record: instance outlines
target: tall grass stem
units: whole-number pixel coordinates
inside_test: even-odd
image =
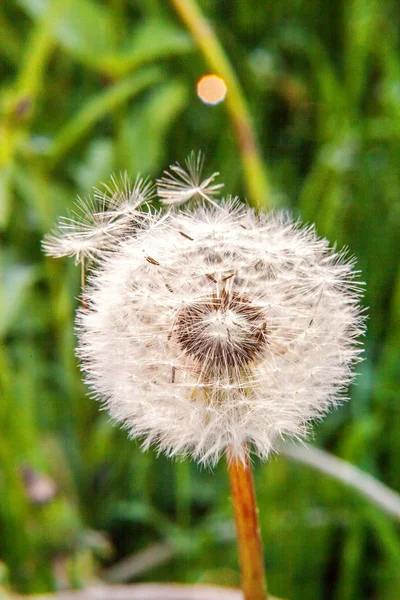
[[[272,208],[271,186],[261,156],[247,102],[235,73],[229,60],[213,29],[202,13],[195,0],[171,0],[171,3],[194,38],[211,70],[224,80],[228,90],[226,98],[226,103],[235,131],[241,155],[248,193],[251,204],[256,207],[265,209]]]

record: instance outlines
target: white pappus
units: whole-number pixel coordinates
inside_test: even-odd
[[[90,277],[85,293],[85,306],[79,309],[77,317],[78,353],[87,382],[96,398],[102,402],[116,421],[123,423],[133,437],[141,438],[145,449],[153,444],[170,456],[187,455],[204,464],[213,464],[225,453],[243,460],[249,449],[266,459],[281,438],[304,436],[312,420],[319,418],[345,398],[345,390],[353,378],[351,366],[360,358],[361,347],[358,338],[365,326],[359,304],[360,290],[353,261],[330,249],[326,240],[318,238],[313,228],[299,226],[285,213],[258,213],[234,199],[227,199],[214,206],[215,202],[199,204],[191,210],[149,211],[137,232],[120,237],[112,253],[104,255]],[[170,189],[172,203],[175,186]]]

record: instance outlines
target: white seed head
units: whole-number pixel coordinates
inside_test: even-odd
[[[189,455],[204,464],[214,464],[224,452],[243,460],[248,447],[265,459],[283,436],[304,436],[311,421],[319,418],[338,403],[352,378],[351,365],[359,359],[360,349],[357,338],[364,328],[359,305],[359,288],[352,262],[329,248],[326,240],[318,238],[312,228],[302,228],[285,213],[258,214],[234,200],[227,200],[217,207],[205,205],[188,212],[149,213],[136,235],[125,238],[113,253],[103,258],[86,291],[87,306],[80,309],[77,316],[78,350],[87,382],[98,399],[103,402],[115,420],[123,423],[134,437],[142,438],[145,449],[153,444],[169,455]]]
[[[215,178],[220,174],[216,171],[211,176],[201,181],[201,177],[204,160],[204,155],[200,152],[196,155],[193,151],[185,161],[187,169],[184,169],[178,162],[171,166],[169,170],[164,171],[164,177],[157,180],[157,192],[163,204],[177,206],[182,204],[193,198],[199,198],[217,206],[213,199],[220,191],[223,185],[214,183]]]

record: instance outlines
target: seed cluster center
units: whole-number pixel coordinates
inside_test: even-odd
[[[237,293],[222,290],[219,294],[215,293],[196,300],[180,309],[175,328],[176,338],[182,350],[200,364],[218,370],[225,368],[240,367],[253,361],[261,354],[266,342],[266,322],[265,311],[251,303],[248,299]]]

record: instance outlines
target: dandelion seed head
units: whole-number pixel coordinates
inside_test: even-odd
[[[135,235],[125,236],[113,253],[103,256],[98,268],[91,276],[86,292],[87,306],[80,309],[77,316],[78,350],[86,380],[96,398],[102,402],[116,421],[123,423],[133,437],[142,438],[144,448],[154,444],[169,456],[187,455],[204,464],[213,464],[226,452],[243,460],[247,445],[259,456],[267,458],[282,437],[299,437],[306,434],[312,421],[319,418],[344,399],[345,390],[353,377],[351,366],[360,358],[359,334],[363,332],[363,319],[359,304],[360,289],[353,263],[341,253],[330,249],[326,240],[318,238],[313,228],[301,226],[284,213],[257,214],[233,198],[214,206],[207,202],[187,211],[150,212]]]

